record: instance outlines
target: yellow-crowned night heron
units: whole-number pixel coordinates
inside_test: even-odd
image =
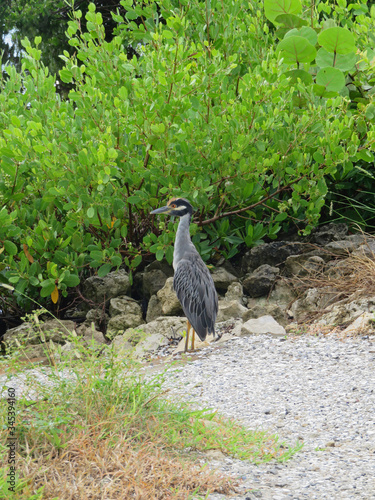
[[[185,198],[172,198],[167,205],[151,212],[151,214],[166,214],[180,217],[174,248],[173,267],[175,272],[173,286],[187,319],[187,330],[185,346],[185,353],[188,349],[189,333],[191,327],[193,328],[192,339],[192,350],[194,350],[194,330],[203,342],[207,335],[212,333],[215,340],[215,324],[218,308],[218,297],[211,275],[191,240],[189,230],[193,209],[190,203]]]

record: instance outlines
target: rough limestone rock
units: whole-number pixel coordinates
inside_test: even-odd
[[[243,256],[241,263],[241,267],[244,274],[252,272],[260,266],[266,264],[274,266],[284,263],[288,256],[299,254],[303,249],[303,243],[293,242],[277,241],[254,247]]]
[[[111,318],[123,314],[134,315],[138,316],[141,321],[142,319],[142,311],[140,306],[135,300],[130,297],[126,296],[122,296],[120,297],[114,298],[110,300],[109,314]]]
[[[251,297],[259,297],[267,295],[270,291],[280,271],[278,267],[273,267],[267,264],[259,266],[253,273],[247,275],[243,281],[243,287],[246,293]]]
[[[57,320],[53,319],[45,322],[41,322],[38,326],[25,323],[9,330],[4,334],[3,339],[6,347],[16,346],[30,344],[34,345],[47,342],[51,340],[56,343],[63,344],[65,343],[67,337],[75,329],[75,324],[73,321],[63,320]]]
[[[37,331],[34,331],[33,327],[30,323],[26,323],[26,322],[18,326],[10,329],[5,333],[3,337],[3,341],[7,347],[9,347],[20,344],[37,344],[41,341]]]
[[[258,304],[250,309],[243,315],[242,320],[244,323],[250,319],[255,319],[264,316],[271,316],[280,324],[285,327],[289,322],[286,311],[282,309],[278,304],[266,302],[265,304]]]
[[[110,273],[105,276],[106,277],[93,276],[85,280],[83,287],[83,294],[87,299],[91,300],[97,304],[99,304],[121,295],[127,295],[130,290],[130,282],[129,277],[125,270],[121,269]]]
[[[285,280],[278,280],[272,290],[268,298],[268,303],[275,303],[283,309],[287,309],[296,297],[295,293]],[[249,302],[247,307],[250,307]]]
[[[98,344],[106,344],[106,341],[104,337],[103,333],[95,329],[95,326],[93,322],[91,325],[84,323],[78,327],[76,331],[77,331],[77,334],[83,337],[85,341],[91,344],[92,340],[93,340]]]
[[[303,297],[295,301],[291,306],[290,310],[292,314],[295,321],[303,321],[309,313],[318,311],[322,310],[321,303],[321,291],[317,288],[309,288],[305,293]]]
[[[162,314],[168,316],[176,316],[183,313],[181,305],[173,288],[173,276],[167,279],[163,288],[157,292],[157,297],[161,306]]]
[[[236,318],[242,318],[245,313],[246,313],[248,309],[236,300],[229,300],[223,299],[225,300],[219,300],[218,308],[218,312],[216,322],[220,322]]]
[[[240,304],[244,305],[243,291],[243,287],[241,283],[237,281],[230,284],[227,291],[225,295],[225,300],[228,301],[237,300]]]
[[[154,320],[163,315],[162,311],[161,304],[157,296],[158,295],[153,295],[150,299],[147,307],[146,322],[148,323]]]
[[[332,279],[336,279],[343,278],[348,272],[348,264],[347,259],[341,259],[339,260],[333,260],[327,263],[325,267],[324,272],[327,277],[328,278]]]
[[[375,239],[365,239],[365,237],[363,237],[364,241],[359,245],[357,247],[353,252],[353,255],[359,257],[365,257],[373,259],[375,259]],[[361,236],[363,235],[359,235],[357,236]]]
[[[225,293],[230,285],[234,282],[238,281],[238,278],[233,274],[223,267],[217,267],[211,271],[211,275],[213,279],[216,289],[218,293]]]
[[[308,275],[308,274],[318,272],[322,270],[327,259],[334,257],[328,253],[324,254],[324,252],[318,249],[315,255],[314,252],[308,252],[303,254],[290,256],[286,259],[284,271],[285,276],[290,277],[300,276],[300,277]]]
[[[290,306],[296,299],[295,293],[285,280],[277,280],[271,292],[268,296],[255,298],[251,297],[247,297],[247,302],[245,298],[245,302],[248,309],[258,306],[265,306],[268,304],[276,304],[284,310],[287,310]]]
[[[160,347],[168,344],[171,337],[175,337],[186,332],[186,318],[176,317],[160,317],[150,323],[139,325],[136,330],[130,329],[125,331],[124,335],[118,336],[114,341],[115,348],[125,353],[127,352],[138,358],[142,357],[148,353],[154,352]]]
[[[41,343],[43,344],[31,345],[25,345],[24,348],[25,358],[27,359],[34,360],[38,359],[39,360],[47,359],[50,349],[50,344],[52,343]]]
[[[311,319],[310,313],[319,313],[323,314],[327,308],[331,309],[333,304],[337,301],[340,296],[337,291],[333,287],[327,286],[325,287],[308,289],[301,298],[295,301],[292,305],[290,309],[291,314],[294,319],[299,322],[309,320]]]
[[[221,322],[216,322],[215,327],[215,332],[221,334],[224,338],[224,335],[228,333],[231,336],[241,336],[241,330],[243,322],[243,320],[241,319],[232,319],[234,318]]]
[[[267,315],[255,319],[251,319],[247,321],[242,325],[241,334],[244,335],[253,335],[270,334],[274,336],[285,336],[286,334],[284,327],[279,324],[272,316]]]
[[[120,314],[111,318],[108,323],[107,328],[107,336],[112,338],[122,333],[129,328],[135,328],[142,324],[143,320],[141,315],[127,314]]]
[[[136,301],[131,298],[126,296],[125,296],[115,298],[110,300],[110,313],[111,317],[107,325],[107,336],[112,337],[124,332],[127,328],[134,328],[143,323],[142,309]]]
[[[348,232],[348,226],[344,223],[329,223],[319,227],[312,232],[311,241],[319,245],[323,246],[333,241],[342,240],[345,238]]]
[[[102,308],[98,308],[100,309],[92,309],[87,312],[86,317],[85,323],[86,325],[91,327],[91,324],[94,323],[96,329],[100,331],[100,327],[104,324],[107,324],[109,318],[108,314],[105,313]]]
[[[375,308],[375,296],[357,298],[357,294],[353,294],[353,296],[336,303],[331,307],[330,311],[328,311],[315,321],[315,323],[323,325],[339,325],[351,323],[364,313],[369,313],[373,315]]]
[[[365,236],[358,234],[348,236],[345,240],[340,240],[331,242],[324,246],[324,249],[333,254],[337,256],[339,255],[348,256],[348,254],[352,252],[356,252],[358,248],[365,242]],[[365,244],[362,246],[366,246]]]
[[[346,328],[341,332],[341,335],[346,336],[362,335],[375,334],[374,313],[364,312]]]
[[[143,275],[143,294],[146,299],[148,299],[153,295],[154,295],[162,288],[163,288],[168,277],[173,277],[173,270],[172,266],[168,265],[166,261],[155,261],[148,265],[145,269]]]

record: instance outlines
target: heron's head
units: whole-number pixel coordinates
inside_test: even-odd
[[[152,211],[151,214],[164,214],[181,217],[187,214],[193,214],[193,208],[191,204],[186,199],[182,198],[173,198],[168,201],[166,206],[157,209]]]

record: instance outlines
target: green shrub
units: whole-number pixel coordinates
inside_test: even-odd
[[[282,22],[266,1],[263,15],[263,2],[251,1],[178,3],[170,0],[140,4],[125,0],[126,18],[114,13],[118,26],[112,41],[105,41],[102,19],[92,3],[86,15],[87,32],[80,31],[81,12],[77,10],[67,29],[68,43],[76,49],[75,55],[62,54],[65,64],[58,78],[75,87],[64,102],[55,91],[56,80],[40,62],[39,36],[32,45],[27,39],[21,74],[7,66],[7,77],[1,81],[0,106],[0,151],[1,155],[0,204],[1,279],[32,296],[51,297],[55,303],[92,270],[103,276],[123,263],[132,271],[150,252],[171,262],[176,222],[162,223],[148,213],[174,195],[187,197],[199,210],[192,227],[193,240],[206,260],[216,252],[230,259],[244,246],[254,246],[265,237],[275,239],[279,231],[294,225],[307,233],[318,223],[327,192],[327,180],[349,174],[357,157],[371,159],[374,138],[371,95],[361,100],[346,92],[346,80],[351,78],[357,91],[372,78],[368,54],[354,54],[368,43],[359,26],[373,30],[374,18],[363,14],[367,23],[346,22],[350,41],[332,45],[331,29],[347,18],[336,8],[329,23],[312,8],[298,17],[302,9],[299,0],[284,2]],[[352,69],[337,69],[336,62],[344,49],[356,62]],[[302,38],[308,55],[288,56],[294,37]],[[333,61],[328,72],[318,65],[322,47],[325,51],[323,61]],[[126,49],[130,42],[140,55],[128,61]],[[337,70],[331,83],[331,69]]]

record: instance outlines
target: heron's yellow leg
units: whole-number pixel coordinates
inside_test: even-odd
[[[189,333],[191,325],[189,321],[187,321],[187,329],[186,336],[185,347],[184,352],[187,352],[188,350]]]
[[[192,351],[196,350],[195,349],[195,331],[192,327]]]

